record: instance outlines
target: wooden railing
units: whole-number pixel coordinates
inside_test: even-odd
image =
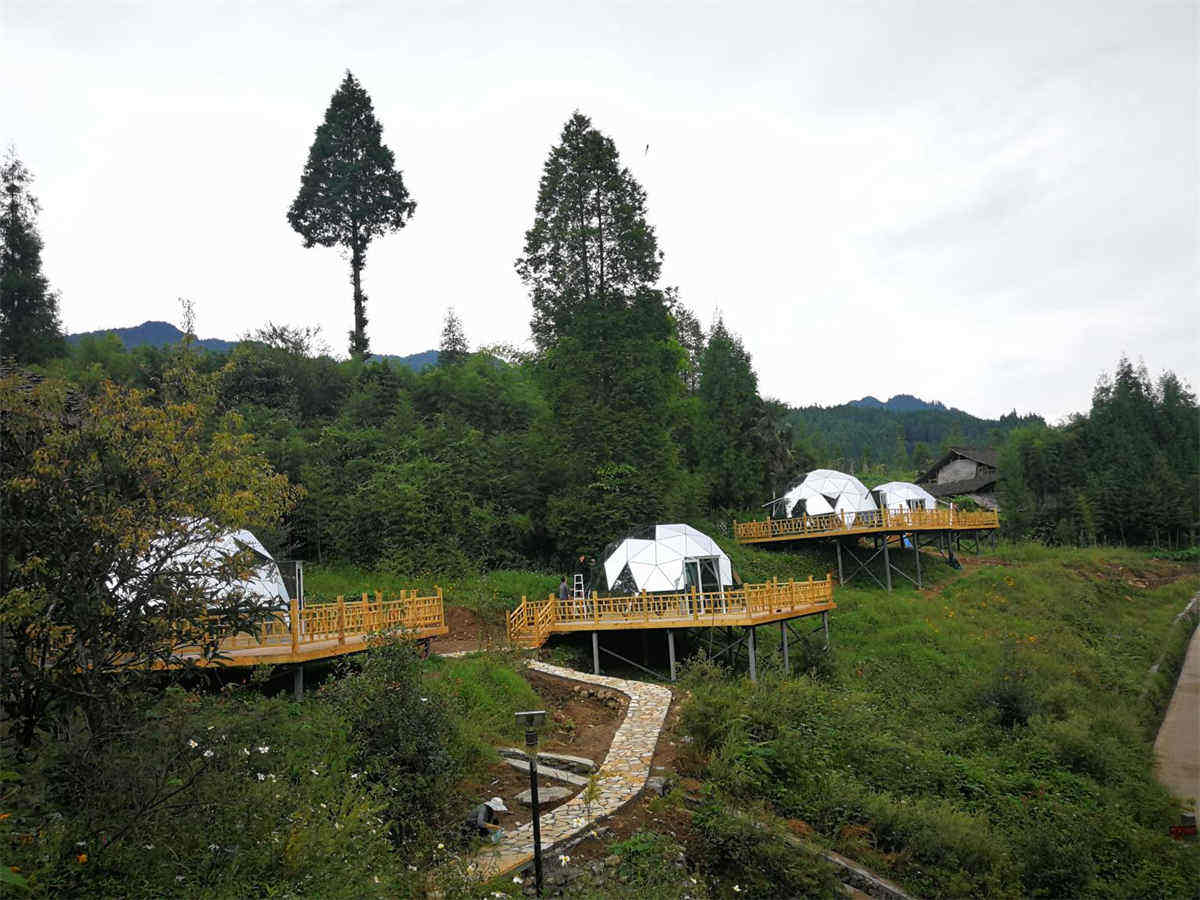
[[[833,601],[833,583],[829,574],[823,580],[773,581],[714,591],[691,591],[663,594],[642,593],[631,595],[601,596],[595,592],[586,597],[561,600],[552,596],[539,603],[522,598],[521,603],[508,616],[508,637],[514,643],[529,646],[540,646],[551,632],[590,630],[597,628],[710,627],[728,622],[743,622],[760,618],[775,620],[793,615],[802,615],[831,606]]]
[[[554,599],[550,598],[541,602],[530,602],[523,596],[521,602],[507,617],[507,634],[510,642],[520,644],[528,644],[532,646],[539,646],[546,640],[554,621],[555,612]]]
[[[300,609],[296,600],[292,599],[289,613],[273,612],[254,625],[251,633],[221,633],[221,629],[207,629],[203,635],[205,641],[218,640],[222,654],[271,646],[287,649],[295,656],[303,656],[319,644],[327,644],[340,648],[346,647],[347,640],[358,641],[373,633],[396,630],[419,636],[446,631],[442,591],[438,587],[433,596],[420,597],[416,591],[406,591],[387,601],[378,590],[373,599],[365,591],[359,600],[346,601],[340,594],[335,602],[311,603]]]
[[[939,508],[931,510],[922,508],[901,510],[879,509],[859,513],[845,512],[812,516],[804,515],[781,519],[771,519],[734,523],[734,538],[741,542],[893,531],[934,530],[965,530],[998,528],[998,512],[991,510],[965,511],[952,508]]]

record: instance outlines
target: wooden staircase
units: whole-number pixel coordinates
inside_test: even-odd
[[[516,646],[528,649],[535,649],[543,645],[549,634],[555,619],[556,606],[554,598],[550,597],[540,602],[530,602],[523,596],[520,603],[507,617],[507,634],[509,642]]]

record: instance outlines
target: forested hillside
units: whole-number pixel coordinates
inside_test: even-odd
[[[898,395],[885,404],[871,397],[833,407],[810,406],[793,409],[786,420],[808,436],[816,453],[846,469],[862,469],[880,463],[921,470],[949,446],[999,446],[1013,428],[1028,425],[1045,425],[1044,420],[1036,414],[1019,415],[1014,411],[996,420],[982,419],[958,409],[948,408],[939,403],[928,403],[906,395]]]

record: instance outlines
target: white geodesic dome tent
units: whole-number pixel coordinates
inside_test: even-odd
[[[904,482],[889,482],[880,485],[873,489],[872,493],[878,498],[882,496],[884,502],[889,510],[900,511],[916,508],[921,508],[931,510],[936,508],[937,503],[936,498],[927,491],[916,484]]]
[[[609,590],[614,593],[659,592],[684,591],[694,586],[699,590],[716,590],[733,585],[732,567],[728,557],[710,537],[686,524],[660,524],[644,529],[608,546],[602,562]]]
[[[246,529],[222,531],[214,529],[209,521],[197,520],[181,535],[161,536],[152,542],[150,552],[139,563],[133,581],[143,578],[184,581],[214,598],[224,595],[235,596],[263,609],[286,610],[290,607],[290,597],[276,561],[254,534]],[[133,594],[133,585],[128,583],[120,591]],[[231,570],[235,563],[242,571],[231,578]],[[150,601],[154,606],[162,601]]]
[[[790,517],[805,513],[810,516],[834,513],[852,515],[857,513],[873,511],[877,508],[869,490],[854,476],[833,470],[819,469],[809,472],[786,492],[780,500],[775,501],[776,515]]]

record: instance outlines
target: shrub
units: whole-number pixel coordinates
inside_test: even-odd
[[[361,670],[329,683],[321,692],[346,721],[356,764],[362,767],[368,778],[385,789],[388,816],[399,840],[410,839],[428,825],[442,823],[459,798],[456,788],[472,752],[452,711],[452,701],[438,683],[425,681],[417,651],[411,642],[382,637],[364,657]]]
[[[841,897],[840,887],[830,866],[814,853],[804,848],[778,828],[755,820],[710,798],[694,815],[691,856],[700,863],[714,885],[714,894],[733,897],[732,886],[736,884],[738,897]]]

